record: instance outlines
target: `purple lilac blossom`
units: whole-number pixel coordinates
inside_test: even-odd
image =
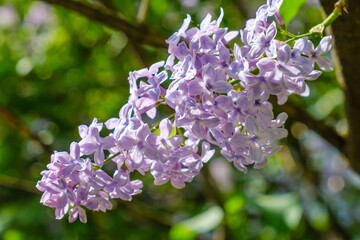
[[[287,118],[287,113],[281,113],[275,118],[269,96],[276,95],[280,104],[285,103],[289,94],[307,95],[309,90],[304,80],[316,80],[322,72],[314,69],[316,63],[322,71],[329,71],[333,68],[330,59],[326,57],[331,47],[331,36],[324,37],[316,48],[308,38],[301,38],[290,44],[276,39],[278,27],[284,27],[279,11],[283,0],[268,0],[266,4],[260,6],[254,18],[247,21],[245,28],[239,31],[230,31],[219,26],[224,15],[222,9],[219,19],[213,20],[208,14],[198,27],[190,27],[191,17],[187,16],[179,30],[166,40],[169,55],[166,61],[160,61],[147,68],[129,73],[130,96],[127,103],[120,109],[118,118],[111,118],[102,124],[95,119],[89,126],[83,125],[79,127],[80,141],[71,143],[70,152],[54,152],[46,170],[41,172],[42,178],[37,184],[37,189],[43,192],[41,203],[55,209],[55,217],[60,220],[68,212],[70,223],[79,218],[82,223],[88,221],[84,207],[94,211],[106,211],[112,208],[112,199],[121,199],[129,202],[134,195],[141,193],[143,184],[139,179],[131,180],[135,171],[144,174],[150,173],[153,177],[155,186],[169,182],[174,188],[182,188],[196,177],[202,168],[215,154],[215,147],[220,149],[220,154],[242,172],[246,172],[249,165],[259,168],[279,149],[278,141],[288,135],[284,125]],[[162,119],[157,109],[158,104],[166,106],[170,114]],[[101,168],[110,162],[114,166],[113,172],[105,171]],[[229,43],[239,35],[242,42],[241,46]],[[111,132],[106,136],[100,135],[104,125]]]
[[[331,43],[332,37],[330,36],[325,36],[320,42],[318,46],[315,49],[313,44],[309,39],[308,41],[306,51],[305,49],[304,54],[308,56],[312,63],[316,62],[322,71],[332,71],[333,69],[333,65],[331,60],[325,56],[323,55],[328,55],[329,52],[331,48]]]

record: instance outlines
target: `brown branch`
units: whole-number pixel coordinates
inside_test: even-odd
[[[250,18],[248,9],[247,4],[248,3],[246,3],[242,0],[232,0],[233,3],[237,8],[243,17],[244,19],[248,19]]]
[[[202,188],[203,191],[207,198],[212,200],[213,201],[219,206],[223,209],[224,209],[224,200],[222,197],[222,195],[218,187],[209,170],[209,166],[207,165],[205,165],[200,173],[200,179],[203,187]]]
[[[0,186],[2,186],[31,193],[39,194],[40,193],[35,187],[35,183],[29,180],[26,180],[2,174],[0,174]]]
[[[96,8],[92,6],[78,1],[70,0],[43,0],[46,2],[66,8],[78,13],[88,18],[99,22],[109,27],[123,32],[132,40],[141,43],[148,44],[152,46],[157,47],[166,48],[167,46],[164,40],[165,38],[158,34],[152,32],[143,25],[138,25],[131,23],[120,17],[117,13],[106,8]]]
[[[100,4],[101,4],[105,7],[109,9],[116,9],[116,8],[112,1],[110,0],[99,0]]]
[[[360,69],[358,65],[360,61],[360,31],[356,30],[360,28],[360,22],[358,18],[360,14],[360,1],[356,0],[349,0],[347,8],[349,14],[345,14],[332,23],[332,30],[334,37],[335,48],[339,58],[341,66],[337,70],[338,75],[341,75],[344,80],[345,86],[345,101],[347,118],[349,129],[349,137],[348,135],[346,150],[348,154],[349,161],[352,167],[356,172],[360,173],[359,147],[360,143]],[[335,1],[321,0],[321,2],[325,10],[329,15],[333,10]],[[346,1],[338,1],[337,4],[342,2],[346,4]]]
[[[17,117],[6,108],[1,106],[0,107],[0,117],[4,119],[9,125],[15,129],[17,129],[20,134],[25,138],[31,139],[35,138],[35,137],[28,128],[25,127]]]
[[[35,141],[40,144],[40,145],[47,153],[51,153],[52,151],[51,147],[47,145],[46,145],[40,140],[38,136],[34,134],[20,121],[18,117],[7,109],[7,108],[0,106],[0,117],[10,126],[20,133],[21,136],[26,139],[30,139]]]
[[[167,213],[162,211],[158,211],[158,210],[154,208],[150,208],[147,206],[142,204],[138,201],[134,202],[127,202],[119,199],[118,203],[123,209],[127,210],[128,213],[133,217],[139,219],[146,220],[158,225],[160,227],[167,229],[171,227],[172,225],[172,216]]]

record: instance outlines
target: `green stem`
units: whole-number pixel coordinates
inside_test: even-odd
[[[233,85],[237,84],[241,81],[237,79],[233,79],[228,82],[232,85]]]
[[[297,36],[293,34],[284,29],[280,28],[278,28],[278,31],[282,34],[289,37],[293,38]]]
[[[341,14],[342,16],[342,12],[346,12],[347,14],[347,0],[339,0],[335,5],[333,12],[327,17],[324,21],[310,29],[311,30],[307,33],[295,36],[285,42],[290,42],[294,41],[303,37],[309,37],[319,35],[317,36],[322,36],[323,32],[324,32],[325,28],[332,24]]]
[[[152,132],[159,128],[159,126],[160,122],[158,122],[151,128],[151,132]],[[174,119],[175,117],[175,113],[172,113],[172,114],[168,116],[168,118],[170,121]]]
[[[338,8],[335,7],[335,8],[331,14],[321,23],[324,27],[325,28],[327,27],[333,22],[342,14],[342,10]]]
[[[310,31],[310,32],[298,35],[297,35],[294,37],[285,41],[287,43],[292,42],[304,37],[310,37],[314,35],[317,35],[317,33],[313,32]]]
[[[104,161],[103,165],[105,165],[114,158],[118,156],[120,153],[121,152],[118,152],[116,153],[110,157],[106,158]],[[101,167],[97,165],[94,165],[93,163],[93,170],[99,170]]]

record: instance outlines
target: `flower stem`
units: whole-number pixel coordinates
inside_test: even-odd
[[[297,36],[289,32],[285,29],[281,28],[278,28],[278,31],[282,34],[291,38],[293,38]]]
[[[295,36],[285,42],[290,42],[294,41],[303,37],[320,36],[322,36],[323,32],[325,28],[332,24],[338,17],[342,15],[343,12],[348,13],[347,8],[347,0],[339,0],[339,1],[335,3],[333,12],[327,17],[324,21],[310,29],[309,33],[302,34]]]
[[[151,132],[152,132],[158,129],[159,127],[160,122],[157,122],[153,127],[152,125]],[[168,118],[170,121],[174,119],[175,117],[175,113],[172,113],[172,114],[168,116]]]
[[[120,153],[121,152],[118,152],[109,157],[105,159],[103,165],[105,165],[114,158],[118,156]],[[93,170],[97,170],[101,168],[100,166],[93,164]]]
[[[324,27],[325,28],[327,27],[333,22],[342,14],[342,10],[338,8],[335,7],[335,8],[331,14],[321,23]]]

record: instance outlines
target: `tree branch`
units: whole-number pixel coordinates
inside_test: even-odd
[[[207,198],[212,200],[219,206],[223,209],[224,209],[224,199],[222,199],[222,196],[220,191],[218,187],[209,170],[209,166],[207,165],[205,165],[200,173],[201,178],[200,179],[203,186],[202,189],[207,197]]]
[[[232,0],[233,3],[237,8],[240,12],[244,19],[248,19],[250,18],[248,9],[247,4],[248,3],[246,3],[242,0]]]
[[[356,0],[348,0],[348,8],[349,14],[346,14],[336,20],[332,25],[332,31],[334,35],[335,47],[337,51],[341,66],[337,71],[339,75],[342,75],[345,83],[345,99],[346,111],[349,129],[349,137],[348,135],[346,150],[348,154],[349,161],[352,167],[356,172],[360,173],[359,149],[360,143],[360,73],[360,69],[358,65],[360,61],[360,31],[353,31],[360,28],[360,22],[358,18],[360,14],[360,1]],[[325,11],[329,14],[334,10],[334,1],[321,0],[321,2],[324,7]],[[342,3],[346,4],[346,1],[342,0],[337,2],[337,4]]]
[[[35,183],[29,180],[22,179],[6,175],[2,174],[0,174],[0,186],[2,186],[19,190],[31,193],[37,194],[41,193],[35,188]]]
[[[165,38],[158,34],[152,32],[143,25],[136,25],[127,21],[120,17],[117,13],[106,8],[100,9],[87,4],[82,3],[78,1],[70,0],[43,0],[46,2],[66,8],[78,13],[90,19],[101,23],[111,28],[124,32],[128,37],[134,41],[141,43],[148,44],[152,46],[157,47],[166,48],[167,46],[164,40]]]
[[[153,208],[149,208],[145,205],[142,205],[140,201],[134,202],[134,201],[130,203],[122,200],[118,200],[117,203],[127,210],[129,214],[135,218],[149,221],[163,228],[168,229],[172,226],[172,216],[162,211],[157,211],[157,209]]]
[[[1,106],[0,107],[0,117],[5,120],[9,126],[13,127],[16,131],[18,131],[23,138],[33,140],[40,144],[40,145],[46,152],[50,153],[53,151],[50,146],[46,145],[40,140],[38,136],[34,134],[23,124],[22,123],[17,116],[16,116],[6,108]]]

